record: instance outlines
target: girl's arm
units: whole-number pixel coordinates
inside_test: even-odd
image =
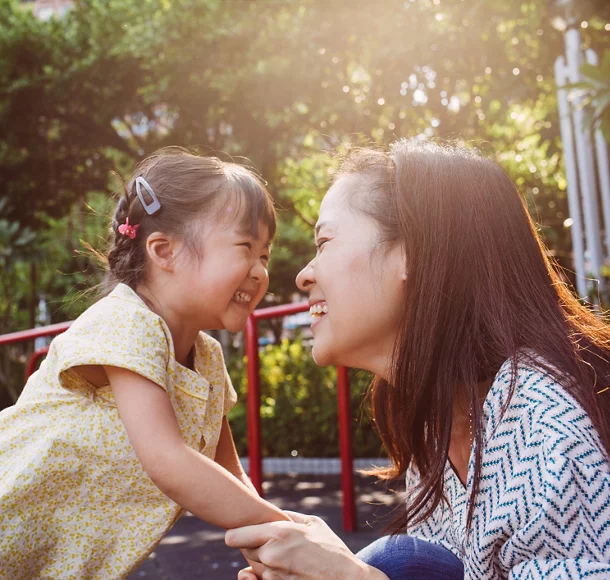
[[[128,370],[114,367],[104,367],[112,388],[119,414],[135,452],[145,471],[158,488],[175,502],[198,517],[214,525],[229,529],[253,524],[291,519],[279,509],[265,501],[220,465],[190,448],[184,441],[169,398],[163,389],[151,381]]]
[[[216,451],[215,461],[236,477],[240,481],[255,493],[259,494],[246,474],[241,465],[235,446],[234,441],[226,415],[222,421],[222,426],[219,440]]]

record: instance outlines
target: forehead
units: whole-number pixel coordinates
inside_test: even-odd
[[[228,229],[232,235],[251,238],[261,242],[265,245],[269,246],[271,243],[269,228],[267,224],[263,220],[259,220],[257,226],[254,226],[251,218],[244,220],[234,221],[228,224]]]
[[[273,238],[276,232],[276,220],[274,207],[270,196],[262,184],[252,175],[242,168],[234,167],[227,174],[228,179],[223,188],[222,194],[219,198],[217,209],[220,219],[228,223],[233,222],[232,229],[239,229],[241,233],[247,233],[258,240],[260,225],[265,225],[265,233],[269,238]]]
[[[318,223],[316,227],[316,232],[323,227],[337,227],[345,223],[350,224],[357,216],[353,209],[353,200],[351,199],[355,194],[354,189],[357,184],[348,177],[340,179],[332,185],[324,197],[320,207]]]

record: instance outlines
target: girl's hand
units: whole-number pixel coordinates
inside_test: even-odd
[[[289,578],[296,580],[318,580],[322,578],[330,580],[388,580],[386,575],[360,561],[320,518],[291,512],[286,512],[294,522],[283,521],[244,527],[230,530],[226,533],[225,540],[228,546],[241,549],[249,561],[261,563],[264,567],[262,580],[280,580]],[[257,580],[257,575],[250,569],[244,569],[238,573],[238,580]]]
[[[263,577],[261,576],[257,576],[253,571],[252,567],[248,567],[248,568],[240,570],[238,573],[237,580],[258,580]]]
[[[262,564],[251,561],[249,561],[250,566],[248,568],[241,570],[238,574],[238,580],[257,580],[263,577],[264,567]],[[245,553],[243,557],[246,557]]]

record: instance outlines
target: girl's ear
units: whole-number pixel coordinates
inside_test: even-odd
[[[173,272],[176,257],[179,250],[177,241],[172,237],[160,232],[154,232],[148,236],[146,243],[146,251],[150,261],[162,270],[169,272]]]

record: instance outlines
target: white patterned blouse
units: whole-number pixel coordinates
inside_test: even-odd
[[[552,580],[585,578],[610,579],[610,463],[591,420],[578,403],[547,373],[528,364],[519,364],[514,394],[504,413],[511,379],[511,362],[506,361],[496,376],[483,408],[484,438],[480,487],[475,499],[475,507],[470,535],[466,533],[468,502],[473,481],[474,459],[471,455],[466,489],[448,463],[445,470],[445,490],[450,505],[441,504],[427,521],[408,530],[411,535],[443,545],[459,557],[464,565],[466,579]],[[418,480],[415,471],[409,470],[407,474],[407,491]]]

